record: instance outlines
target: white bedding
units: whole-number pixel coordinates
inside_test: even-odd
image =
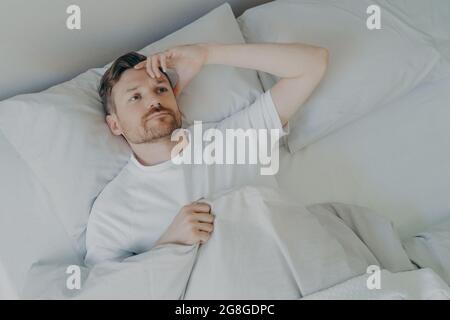
[[[327,71],[320,84],[311,96],[290,119],[291,130],[286,140],[291,154],[355,121],[374,110],[380,109],[396,99],[408,93],[430,76],[435,77],[434,72],[441,59],[439,52],[434,46],[423,39],[423,35],[403,25],[400,20],[388,14],[383,7],[382,30],[368,30],[365,26],[367,17],[366,10],[372,4],[371,0],[349,0],[341,1],[319,0],[286,0],[272,2],[247,11],[238,19],[243,34],[247,42],[293,42],[310,43],[327,48],[330,56]],[[264,88],[268,90],[278,81],[279,77],[259,71],[259,75]]]
[[[450,107],[450,76],[440,81],[419,86],[414,92],[382,109],[376,111],[293,155],[283,148],[280,153],[280,170],[277,176],[280,187],[308,204],[312,203],[332,201],[362,205],[381,213],[392,220],[403,238],[414,234],[450,215],[450,199],[448,195],[450,188]]]
[[[391,219],[403,237],[413,235],[440,220],[450,216],[450,199],[447,194],[450,187],[450,122],[450,75],[439,80],[422,85],[406,97],[402,98],[335,133],[292,155],[286,149],[281,150],[280,172],[277,177],[279,184],[287,193],[295,195],[299,200],[306,204],[331,201],[355,204],[369,207]],[[450,48],[445,42],[446,32],[450,32],[450,19],[439,18],[437,27],[432,20],[425,20],[421,10],[413,10],[415,6],[422,8],[421,0],[417,0],[410,4],[403,1],[404,6],[408,6],[413,19],[418,19],[425,25],[432,26],[444,50]],[[12,278],[8,286],[7,275],[0,270],[0,297],[17,297],[19,287],[26,279]],[[32,257],[15,256],[11,247],[7,252],[16,262],[18,268],[24,268]],[[28,241],[27,236],[32,225],[18,231],[24,234],[24,246],[38,247],[42,241]],[[52,245],[58,243],[63,248],[68,241],[66,235],[52,240]],[[450,17],[445,11],[437,10],[438,6],[432,6],[433,16]],[[19,183],[30,187],[34,185],[24,178]],[[47,223],[33,215],[32,222]],[[45,261],[45,253],[39,256]],[[9,172],[11,182],[13,172]],[[3,168],[5,175],[8,168]]]
[[[450,285],[450,217],[445,220],[440,221],[435,225],[417,234],[404,242],[404,247],[411,261],[412,261],[421,268],[431,268],[445,280]]]
[[[366,273],[369,265],[395,272],[409,271],[414,269],[389,221],[364,208],[341,204],[335,204],[307,207],[296,199],[283,195],[278,189],[265,187],[252,187],[246,186],[204,200],[211,204],[211,212],[216,216],[214,233],[208,242],[201,246],[163,245],[145,253],[127,259],[122,263],[106,262],[95,265],[88,275],[84,274],[80,292],[75,291],[76,298],[115,298],[119,297],[189,299],[296,299],[329,288]],[[35,265],[30,274],[24,296],[35,298],[56,298],[73,296],[65,287],[67,276],[61,266],[48,264]],[[387,247],[391,250],[379,250]]]
[[[381,270],[379,274],[379,287],[373,286],[376,282],[372,280],[368,274],[359,276],[332,287],[302,298],[302,300],[450,300],[450,289],[442,279],[431,269],[421,269],[417,270],[397,273],[392,273],[386,270]],[[369,282],[370,290],[368,287]]]
[[[281,151],[280,171],[277,177],[279,184],[286,192],[294,194],[307,203],[334,201],[363,205],[377,211],[393,221],[402,238],[406,239],[450,217],[450,199],[447,194],[450,189],[450,130],[448,123],[450,116],[450,36],[450,3],[446,0],[434,0],[428,1],[416,0],[374,1],[383,6],[384,13],[394,15],[406,25],[422,33],[424,41],[432,44],[440,52],[442,59],[427,82],[421,85],[410,93],[385,107],[370,114],[343,129],[292,155],[285,150]],[[354,0],[341,0],[341,5],[350,4]],[[333,2],[333,0],[317,0],[323,2]],[[448,257],[435,257],[443,261]],[[424,266],[431,265],[433,261],[428,261]]]

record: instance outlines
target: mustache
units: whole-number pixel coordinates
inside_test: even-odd
[[[143,119],[144,121],[146,120],[153,115],[159,113],[163,112],[166,113],[170,114],[173,118],[174,116],[174,114],[172,110],[168,109],[163,106],[159,104],[157,107],[152,107],[148,113],[144,115]]]

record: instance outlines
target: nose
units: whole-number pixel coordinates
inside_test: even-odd
[[[160,108],[161,106],[160,102],[157,100],[153,99],[149,101],[150,102],[146,104],[146,108],[149,109],[156,108]]]

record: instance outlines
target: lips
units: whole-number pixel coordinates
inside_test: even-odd
[[[165,115],[169,115],[169,112],[165,111],[162,111],[154,113],[147,118],[147,120],[148,120],[159,117]]]

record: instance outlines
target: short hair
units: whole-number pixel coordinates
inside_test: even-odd
[[[102,77],[98,88],[98,92],[101,100],[105,115],[109,115],[115,111],[115,105],[111,98],[111,94],[113,86],[119,81],[122,74],[127,70],[132,68],[139,63],[146,60],[148,58],[143,55],[136,52],[130,52],[115,60],[111,66],[106,71]],[[172,82],[166,73],[165,73],[160,66],[160,71],[168,80],[172,88],[173,88]]]

